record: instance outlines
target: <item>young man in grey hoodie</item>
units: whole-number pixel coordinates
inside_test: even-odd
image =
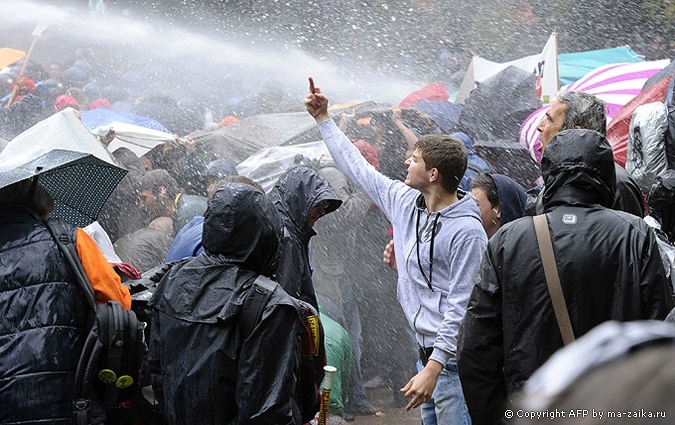
[[[487,236],[482,226],[478,207],[470,196],[458,197],[457,187],[467,167],[467,152],[461,141],[447,135],[426,135],[420,138],[411,157],[405,161],[408,172],[405,183],[387,178],[370,165],[330,118],[327,108],[328,100],[314,84],[310,77],[310,91],[305,100],[306,108],[319,125],[322,136],[338,168],[381,208],[393,225],[398,275],[397,295],[406,316],[415,333],[420,350],[420,360],[417,365],[418,372],[401,390],[410,401],[406,410],[422,406],[422,418],[425,425],[470,423],[456,367],[457,336],[487,242]]]

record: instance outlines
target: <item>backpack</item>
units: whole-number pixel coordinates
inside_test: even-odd
[[[300,300],[291,297],[295,302],[304,331],[301,337],[301,362],[296,393],[302,416],[303,424],[314,418],[320,407],[320,386],[324,376],[323,368],[326,363],[326,357],[324,343],[324,332],[317,312],[311,305]],[[243,338],[247,338],[260,320],[265,307],[275,290],[280,287],[277,283],[263,276],[258,276],[243,303],[240,319],[240,331]]]
[[[96,304],[93,289],[77,255],[74,238],[71,237],[71,232],[60,221],[46,221],[46,225],[72,270],[80,287],[85,295],[90,309],[87,322],[90,327],[76,368],[73,407],[74,420],[77,425],[90,424],[97,412],[92,403],[93,399],[101,402],[105,411],[107,424],[124,423],[132,423],[125,411],[142,397],[139,384],[143,362],[147,351],[144,335],[145,322],[139,321],[133,311],[123,309],[118,301],[110,301],[106,304]]]

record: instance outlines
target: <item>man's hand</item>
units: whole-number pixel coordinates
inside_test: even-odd
[[[327,110],[328,106],[328,98],[322,94],[320,88],[314,86],[314,82],[312,77],[309,77],[309,92],[304,101],[307,110],[315,119],[318,125],[319,124],[331,118]]]
[[[438,377],[443,369],[443,365],[433,360],[429,360],[425,368],[411,379],[400,391],[404,394],[405,397],[411,399],[406,408],[407,411],[416,408],[430,400],[436,385]]]
[[[388,242],[383,252],[383,262],[395,271],[397,271],[396,258],[394,248],[394,243],[393,239]]]

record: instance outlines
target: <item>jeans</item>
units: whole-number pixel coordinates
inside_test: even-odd
[[[445,366],[438,378],[438,380],[430,401],[421,405],[421,415],[423,425],[471,425],[471,420],[466,405],[459,377],[456,363],[456,359],[451,359]],[[421,371],[424,367],[421,361],[417,361],[417,370]]]

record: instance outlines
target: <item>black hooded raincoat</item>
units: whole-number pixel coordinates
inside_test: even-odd
[[[310,239],[317,234],[308,224],[312,208],[323,201],[327,201],[326,214],[333,212],[342,205],[342,201],[337,193],[317,170],[306,167],[297,167],[282,177],[276,187],[279,198],[275,204],[281,215],[285,229],[281,254],[281,260],[277,274],[277,281],[289,294],[310,304],[318,310],[318,305],[311,275],[311,269],[309,257],[309,245]]]
[[[275,257],[281,235],[281,223],[274,207],[261,192],[247,184],[229,184],[216,192],[205,214],[202,240],[205,252],[190,261],[180,263],[168,272],[160,282],[150,304],[156,311],[153,316],[149,358],[152,370],[153,388],[163,405],[165,417],[170,424],[300,424],[301,418],[295,394],[300,360],[300,337],[302,330],[295,303],[284,291],[276,290],[267,304],[260,321],[247,338],[241,337],[238,325],[243,302],[254,280],[261,274],[270,275],[274,270]]]
[[[578,338],[602,322],[610,320],[625,321],[645,319],[664,319],[673,306],[673,300],[665,276],[654,234],[640,217],[608,208],[613,204],[615,175],[611,148],[601,134],[588,130],[567,130],[555,136],[566,140],[547,146],[542,163],[546,187],[543,198],[560,280],[575,336]],[[548,291],[532,218],[526,217],[503,226],[490,240],[459,336],[458,368],[469,411],[474,424],[491,424],[503,420],[506,398],[518,391],[524,383],[563,343]]]

